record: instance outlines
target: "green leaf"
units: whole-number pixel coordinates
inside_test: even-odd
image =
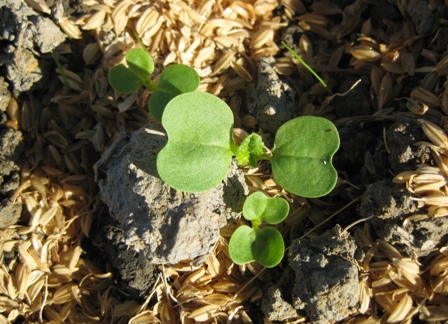
[[[150,54],[145,50],[141,48],[135,48],[128,51],[126,55],[126,61],[129,68],[132,71],[142,80],[142,83],[144,83],[154,71],[154,63],[152,58]]]
[[[324,118],[312,116],[302,116],[289,121],[280,127],[276,135],[274,145],[273,156],[271,159],[273,177],[278,184],[288,191],[299,196],[314,198],[323,196],[330,192],[335,186],[337,179],[337,172],[332,164],[332,157],[339,147],[339,136],[336,127],[328,120]]]
[[[254,229],[246,225],[242,225],[236,229],[231,238],[229,242],[229,253],[231,258],[234,263],[239,264],[243,264],[255,261],[251,248],[254,243],[256,238],[256,234]]]
[[[245,138],[239,147],[235,155],[239,165],[243,166],[248,165],[254,167],[257,165],[257,161],[264,153],[264,144],[261,137],[257,133],[253,133]]]
[[[229,242],[229,253],[232,261],[238,264],[244,264],[249,262],[256,261],[268,268],[276,266],[282,259],[284,255],[284,243],[283,238],[278,230],[273,227],[266,227],[262,229],[253,229],[246,225],[242,225],[235,230]]]
[[[175,64],[164,69],[159,79],[159,82],[155,90],[151,95],[148,103],[149,111],[157,120],[161,121],[167,103],[177,96],[183,93],[193,92],[199,87],[200,81],[198,73],[192,68],[186,65],[180,64]]]
[[[282,259],[284,255],[284,243],[283,238],[280,232],[274,227],[269,226],[260,230],[256,230],[256,239],[253,243],[251,247],[253,256],[255,260],[265,267],[270,268],[276,266]]]
[[[186,65],[180,64],[177,64],[166,67],[160,75],[158,88],[160,88],[177,94],[191,92],[195,91],[199,86],[200,82],[200,78],[196,70]]]
[[[126,55],[126,60],[128,67],[121,64],[113,67],[109,70],[108,77],[109,84],[118,92],[126,94],[132,93],[138,90],[141,85],[147,86],[150,82],[149,76],[154,70],[154,65],[152,57],[146,50],[140,48],[136,48],[128,51]]]
[[[219,98],[210,94],[202,92],[190,92],[177,96],[168,103],[163,114],[162,123],[168,135],[167,145],[159,153],[157,159],[157,168],[161,179],[175,189],[190,192],[202,192],[212,188],[219,184],[225,176],[229,167],[233,153],[232,149],[235,145],[232,140],[233,115],[229,107]]]
[[[113,67],[109,70],[108,77],[108,81],[111,86],[117,91],[124,94],[129,94],[137,91],[144,82],[135,73],[128,68],[122,64],[120,64]]]
[[[270,224],[277,224],[284,220],[287,216],[289,212],[289,205],[287,201],[283,198],[277,197],[272,198],[267,196],[261,192],[255,192],[247,197],[244,203],[243,208],[243,212],[244,218],[251,221],[258,220],[263,220]]]

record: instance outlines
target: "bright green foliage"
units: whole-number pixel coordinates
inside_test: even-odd
[[[157,159],[157,167],[160,177],[167,183],[175,189],[190,192],[201,192],[213,188],[222,181],[226,174],[236,145],[232,142],[233,114],[225,103],[217,97],[204,92],[190,92],[177,96],[168,103],[163,114],[162,123],[168,135],[168,143],[159,153]]]
[[[256,166],[257,162],[260,158],[260,157],[264,155],[264,144],[261,137],[257,133],[253,133],[245,138],[239,147],[236,153],[236,159],[240,165],[248,165],[254,167]]]
[[[178,64],[170,66],[163,70],[160,76],[158,85],[154,84],[150,77],[154,70],[154,63],[152,57],[146,50],[140,48],[136,48],[128,51],[126,55],[126,60],[127,66],[120,64],[111,68],[108,75],[109,84],[117,91],[126,94],[136,92],[142,85],[152,91],[148,106],[151,113],[157,120],[161,121],[165,106],[175,97],[180,94],[195,91],[198,87],[200,83],[200,79],[198,73],[192,68],[186,65]]]
[[[126,94],[132,93],[138,90],[141,85],[149,86],[151,83],[149,76],[154,72],[154,64],[151,55],[146,50],[139,48],[135,48],[128,51],[126,55],[126,62],[128,67],[122,64],[120,64],[111,68],[108,75],[108,80],[111,86],[118,92]]]
[[[289,212],[289,204],[282,198],[270,198],[259,191],[250,195],[246,200],[243,207],[243,214],[246,219],[252,221],[252,228],[245,225],[238,227],[232,236],[229,242],[229,253],[233,261],[238,264],[244,264],[249,262],[256,261],[266,267],[274,267],[282,260],[284,253],[284,243],[282,235],[276,228],[268,226],[263,228],[259,228],[260,224],[264,221],[269,224],[276,224],[284,220],[287,216]]]
[[[152,92],[148,105],[152,115],[162,123],[168,133],[168,144],[160,152],[157,161],[158,172],[161,178],[175,189],[190,192],[201,192],[213,188],[225,177],[232,156],[236,156],[239,165],[256,166],[258,160],[266,159],[271,161],[273,177],[280,186],[294,194],[305,197],[318,197],[329,193],[336,184],[337,173],[332,164],[332,158],[339,146],[339,138],[336,127],[329,121],[323,118],[310,116],[300,117],[289,121],[280,127],[277,133],[271,158],[264,153],[264,145],[260,136],[256,134],[250,134],[239,147],[232,141],[233,115],[229,107],[218,98],[210,94],[196,91],[200,83],[199,75],[193,68],[180,64],[170,66],[161,72],[158,85],[154,84],[150,77],[154,70],[154,64],[151,55],[144,49],[136,48],[129,51],[126,56],[127,66],[120,64],[110,69],[108,78],[112,87],[120,93],[131,93],[137,91],[142,84]],[[262,218],[266,221],[273,222],[268,218]]]
[[[243,212],[244,218],[250,221],[258,220],[262,220],[270,224],[277,224],[284,220],[289,211],[289,206],[285,199],[279,198],[269,198],[261,192],[255,192],[248,197],[245,202],[243,206]]]
[[[168,67],[162,71],[158,84],[151,96],[148,104],[150,112],[157,120],[161,121],[165,106],[175,97],[183,93],[193,92],[199,87],[200,81],[198,73],[192,68],[188,66],[180,64],[176,64]]]
[[[273,176],[276,182],[285,189],[297,195],[311,198],[323,196],[330,192],[335,186],[337,179],[337,172],[332,164],[332,158],[339,146],[339,138],[337,130],[333,123],[324,118],[312,116],[303,116],[289,121],[280,127],[276,135],[274,144],[273,155],[271,159]]]

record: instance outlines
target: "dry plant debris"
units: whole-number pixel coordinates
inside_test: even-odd
[[[87,33],[95,40],[84,48],[83,56],[86,66],[82,75],[65,69],[71,90],[61,90],[42,101],[31,98],[20,106],[13,98],[8,105],[9,127],[22,130],[27,145],[26,160],[22,170],[22,184],[13,198],[27,207],[19,224],[0,230],[0,323],[8,323],[23,317],[26,322],[88,322],[139,323],[250,322],[243,304],[261,299],[261,290],[254,280],[270,281],[269,274],[252,263],[241,268],[232,264],[227,252],[226,242],[236,225],[223,229],[223,238],[202,266],[193,269],[189,263],[160,268],[160,279],[152,292],[157,301],[155,305],[128,300],[114,285],[114,278],[107,264],[101,271],[84,257],[80,242],[88,236],[96,215],[103,211],[93,176],[93,164],[121,131],[138,129],[150,119],[145,107],[149,95],[145,90],[123,98],[112,91],[106,79],[108,68],[120,62],[128,49],[139,45],[130,31],[136,32],[155,59],[157,73],[169,63],[184,63],[196,68],[202,79],[201,89],[226,99],[236,115],[236,125],[252,128],[256,122],[248,115],[239,115],[242,102],[241,93],[254,78],[256,61],[263,56],[278,54],[278,31],[291,21],[302,29],[325,39],[318,50],[304,33],[298,44],[299,53],[332,87],[343,53],[351,55],[350,67],[354,75],[367,75],[371,80],[371,98],[379,111],[396,100],[404,78],[417,74],[424,75],[422,83],[405,99],[410,113],[445,118],[448,113],[448,84],[438,84],[437,78],[448,75],[448,57],[422,47],[424,42],[411,19],[400,25],[388,20],[384,30],[373,28],[371,20],[361,21],[361,15],[371,1],[356,0],[349,6],[341,8],[329,1],[271,0],[198,0],[146,1],[84,0],[89,12],[81,17],[66,15],[60,7],[55,16],[62,30],[75,41]],[[372,242],[367,229],[357,231],[359,244],[368,251],[361,267],[359,316],[346,320],[351,323],[410,323],[412,316],[419,313],[422,320],[448,320],[448,251],[443,247],[431,261],[423,264],[403,256],[387,242]],[[437,166],[420,165],[417,170],[397,175],[395,181],[405,183],[428,208],[428,214],[412,216],[410,220],[447,215],[448,139],[443,130],[426,120],[422,125],[429,140]],[[276,57],[275,69],[287,77],[297,70],[300,80],[290,80],[300,92],[299,105],[304,113],[332,115],[330,103],[324,104],[327,93],[306,69],[291,56]],[[274,183],[261,165],[259,169],[247,170],[247,178],[252,190],[262,190],[271,195],[283,195],[292,203],[291,212],[281,233],[298,232],[307,219],[325,219],[322,212],[307,200],[289,196]],[[407,1],[393,1],[404,18],[408,15]],[[37,11],[49,12],[42,1],[26,0]],[[448,5],[447,1],[430,1],[431,8]],[[370,315],[374,309],[384,310],[381,320]],[[61,47],[64,54],[73,52],[69,43]],[[354,43],[346,37],[354,32],[360,35]],[[431,64],[418,65],[420,56]],[[439,24],[448,25],[442,18]]]

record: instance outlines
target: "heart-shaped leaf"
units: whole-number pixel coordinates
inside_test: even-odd
[[[108,77],[109,84],[118,92],[126,94],[132,93],[138,90],[141,85],[149,86],[150,82],[149,77],[154,70],[154,65],[152,57],[146,50],[139,48],[135,48],[128,51],[126,55],[126,60],[128,67],[121,64],[113,67],[109,70]]]
[[[126,55],[126,61],[128,65],[129,69],[139,76],[139,77],[143,82],[153,73],[154,69],[154,63],[152,58],[150,54],[145,50],[141,48],[135,48],[128,51]]]
[[[140,87],[143,83],[141,79],[132,71],[128,68],[122,64],[120,64],[113,67],[109,70],[108,77],[108,81],[112,88],[119,92],[124,94],[128,94],[136,92]]]
[[[237,264],[244,264],[249,262],[256,261],[265,267],[274,267],[281,261],[284,255],[284,241],[279,231],[273,227],[266,227],[262,229],[253,229],[246,225],[242,225],[235,230],[229,242],[229,253],[233,261]]]
[[[271,159],[273,176],[276,182],[285,189],[292,193],[300,196],[313,198],[325,195],[333,189],[337,180],[337,172],[332,164],[332,157],[339,147],[339,136],[336,127],[328,120],[324,118],[312,116],[302,116],[289,121],[280,127],[276,135],[274,144],[273,155]]]
[[[287,216],[289,212],[289,204],[285,199],[278,197],[271,198],[266,196],[263,192],[255,192],[247,197],[244,203],[243,208],[243,212],[244,218],[251,221],[258,220],[263,220],[270,224],[277,224],[284,220]]]
[[[157,166],[158,172],[163,181],[178,190],[190,192],[202,192],[212,188],[219,184],[225,176],[229,167],[235,144],[232,142],[233,115],[229,107],[220,98],[204,92],[190,92],[177,96],[168,103],[163,114],[162,123],[168,135],[167,145],[159,153],[157,159]]]
[[[157,120],[161,121],[167,103],[177,96],[183,93],[193,92],[199,87],[200,81],[198,73],[192,68],[186,65],[181,64],[177,64],[165,68],[160,76],[158,85],[152,94],[148,103],[149,111]]]

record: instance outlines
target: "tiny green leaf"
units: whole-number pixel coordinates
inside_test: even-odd
[[[190,92],[177,96],[168,103],[163,114],[162,124],[168,134],[168,143],[159,153],[157,159],[157,167],[160,178],[175,189],[190,192],[202,192],[212,188],[219,184],[225,176],[229,167],[233,153],[232,150],[235,145],[232,140],[233,115],[229,107],[220,98],[204,92]]]
[[[129,94],[137,91],[144,82],[135,73],[128,68],[122,64],[120,64],[113,67],[109,70],[108,77],[108,81],[111,86],[117,91],[124,94]]]
[[[233,262],[237,264],[244,264],[249,262],[256,261],[268,268],[276,266],[282,259],[284,255],[284,243],[283,238],[278,230],[273,227],[266,227],[262,229],[253,229],[246,225],[242,225],[235,230],[229,242],[229,253]]]
[[[258,220],[263,220],[270,224],[277,224],[284,220],[287,216],[289,212],[289,206],[288,202],[284,199],[279,197],[274,197],[272,198],[267,196],[261,192],[255,192],[247,197],[244,203],[243,208],[243,212],[244,218],[251,221]]]
[[[142,81],[142,83],[153,73],[154,69],[154,63],[152,58],[150,54],[145,50],[141,48],[133,48],[127,52],[126,57],[126,61],[130,70],[134,72]]]
[[[229,244],[229,253],[233,262],[237,264],[243,264],[255,261],[252,251],[252,245],[255,241],[256,237],[256,234],[254,229],[246,225],[241,225],[243,226],[238,227],[232,235]]]
[[[337,172],[332,164],[332,157],[339,147],[339,136],[336,127],[328,120],[324,118],[312,116],[302,116],[289,121],[280,127],[277,132],[274,144],[273,155],[271,159],[272,167],[272,173],[275,180],[280,186],[294,194],[305,197],[313,198],[325,195],[333,189],[337,180]]]
[[[248,165],[254,167],[257,165],[257,161],[264,153],[264,145],[261,137],[257,133],[253,133],[246,137],[243,141],[239,147],[235,155],[239,165]]]
[[[180,64],[177,64],[166,67],[160,75],[158,87],[170,91],[179,93],[185,93],[195,91],[199,86],[200,82],[200,78],[196,70],[186,65]]]
[[[262,229],[256,231],[256,239],[252,245],[252,253],[255,260],[265,267],[269,268],[277,265],[282,259],[284,255],[284,243],[283,238],[280,232],[274,227],[269,226]]]
[[[186,65],[180,64],[175,64],[164,69],[159,79],[159,83],[149,100],[148,105],[150,113],[158,120],[161,121],[167,103],[177,96],[183,93],[193,92],[199,87],[200,81],[198,73],[192,68]]]

